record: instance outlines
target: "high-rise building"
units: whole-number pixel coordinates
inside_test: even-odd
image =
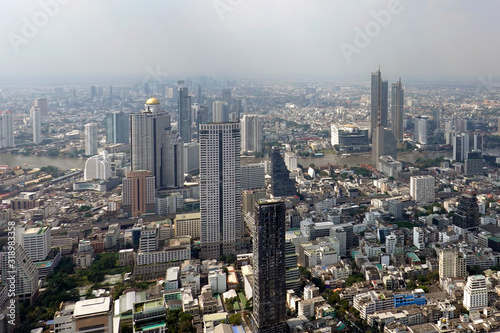
[[[271,158],[271,167],[272,193],[274,197],[292,196],[297,193],[294,180],[290,178],[290,172],[286,166],[279,147],[273,147]]]
[[[255,203],[255,225],[253,235],[253,306],[254,332],[285,332],[286,310],[286,275],[285,252],[285,203],[281,200],[262,200]]]
[[[35,107],[40,109],[40,111],[42,119],[43,119],[48,116],[48,102],[46,98],[37,98],[36,100],[35,98],[34,105]]]
[[[240,123],[212,123],[200,125],[200,201],[201,223],[201,257],[206,258],[217,258],[222,254],[236,253],[237,245],[242,235],[241,219],[240,174]]]
[[[201,85],[198,85],[197,102],[197,103],[201,105],[203,102],[202,92],[202,88]]]
[[[90,156],[96,155],[98,150],[98,138],[97,136],[98,132],[98,128],[96,123],[90,123],[84,125],[85,145],[85,155]]]
[[[124,213],[128,213],[130,216],[135,217],[141,216],[142,214],[155,213],[155,177],[148,171],[132,171],[123,179],[122,198],[122,208]]]
[[[244,115],[241,121],[241,148],[242,152],[261,152],[262,148],[262,123],[261,118],[257,115]]]
[[[440,130],[440,128],[441,112],[445,110],[439,107],[435,107],[433,110],[433,121],[435,129],[435,132],[439,132]]]
[[[413,230],[413,245],[419,249],[420,250],[424,250],[425,248],[425,237],[423,229],[419,227],[414,227]]]
[[[370,134],[372,138],[375,133],[376,128],[379,122],[381,127],[387,127],[388,103],[388,81],[382,81],[380,67],[376,72],[372,72],[371,77],[371,130]]]
[[[411,176],[410,179],[410,195],[413,200],[420,204],[426,204],[433,203],[435,199],[435,178],[432,176]]]
[[[223,101],[216,101],[214,102],[213,103],[213,121],[214,123],[227,122],[229,121],[229,108],[227,103]]]
[[[393,233],[392,233],[386,237],[385,241],[386,253],[391,254],[395,251],[397,242],[397,236]]]
[[[463,162],[467,157],[468,151],[469,153],[470,138],[468,133],[462,133],[460,134],[456,134],[453,138],[453,159],[457,162]]]
[[[33,262],[42,261],[46,259],[51,250],[51,227],[33,227],[28,229],[22,228],[15,231],[22,232],[21,237],[22,241],[22,245],[28,255]]]
[[[419,143],[425,145],[428,143],[428,117],[426,116],[419,116],[415,118],[414,117],[413,123],[414,121],[414,128],[413,139],[414,141]]]
[[[14,114],[10,111],[0,111],[0,148],[9,147],[15,147],[14,134]]]
[[[90,98],[93,99],[96,97],[97,97],[97,87],[95,86],[91,86],[90,89]]]
[[[112,173],[111,168],[111,160],[107,152],[108,151],[102,151],[99,155],[91,156],[86,162],[84,172],[84,181],[101,180],[107,180],[111,177]]]
[[[478,226],[480,221],[479,211],[479,207],[477,201],[476,193],[469,190],[463,193],[459,201],[457,208],[452,218],[452,223],[458,227],[466,229]]]
[[[451,277],[465,277],[467,274],[465,261],[463,253],[457,249],[442,249],[439,254],[439,276],[441,280]]]
[[[226,102],[228,110],[228,113],[230,113],[233,111],[232,108],[232,99],[231,90],[229,89],[224,89],[222,92],[222,101]]]
[[[242,101],[242,99],[235,99],[234,102],[233,108],[235,117],[235,121],[238,121],[240,118],[241,120],[241,114],[243,110]]]
[[[6,252],[0,252],[1,272],[2,276],[7,277],[14,277],[13,281],[15,285],[15,296],[21,301],[28,301],[31,305],[38,293],[39,279],[38,271],[22,245],[18,243],[16,243],[13,250],[14,258],[12,257],[11,253],[4,250]],[[4,279],[1,284],[9,283],[9,279]]]
[[[468,176],[481,175],[485,174],[484,173],[483,166],[484,166],[484,162],[483,158],[482,153],[480,150],[474,151],[467,153],[467,157],[464,162],[464,174]]]
[[[192,173],[198,170],[199,170],[199,144],[197,143],[192,142],[190,143],[184,143],[184,173]]]
[[[184,169],[183,144],[178,132],[172,130],[171,127],[170,115],[162,110],[160,106],[160,102],[155,98],[149,98],[146,103],[144,110],[137,114],[130,114],[130,121],[131,155],[131,168],[133,171],[142,170],[149,170],[155,178],[156,184],[156,188],[164,187],[173,188],[182,187],[184,178]]]
[[[488,306],[488,291],[486,285],[486,280],[485,276],[481,275],[474,275],[468,277],[467,282],[464,288],[463,305],[468,311],[477,310],[483,309]]]
[[[284,159],[285,164],[290,172],[294,170],[297,169],[298,165],[298,157],[295,153],[289,152],[285,152]]]
[[[290,240],[286,240],[285,247],[285,258],[286,280],[286,291],[291,289],[298,293],[300,291],[301,281],[299,277],[299,268],[297,264],[298,260],[298,255],[295,251],[295,246]]]
[[[179,121],[179,131],[183,141],[187,143],[191,142],[191,135],[192,137],[191,128],[192,123],[191,114],[191,96],[189,96],[187,87],[180,87],[178,93],[178,99]]]
[[[41,125],[41,121],[42,117],[41,109],[36,107],[33,107],[31,111],[32,115],[33,136],[33,142],[36,146],[42,142]]]
[[[129,144],[129,114],[121,112],[110,112],[106,114],[106,143],[122,143]]]
[[[404,96],[404,90],[402,86],[401,77],[398,82],[392,84],[391,91],[392,98],[391,99],[391,126],[392,132],[397,142],[403,142],[404,127],[403,126],[403,118]]]
[[[254,164],[250,164],[241,166],[240,170],[241,174],[241,189],[243,190],[254,189],[265,188],[265,170],[264,163],[256,163]]]

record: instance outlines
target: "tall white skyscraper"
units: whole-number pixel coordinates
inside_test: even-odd
[[[414,176],[410,178],[410,195],[417,203],[424,204],[429,203],[433,203],[435,198],[435,178],[431,176]]]
[[[261,118],[257,115],[244,115],[241,121],[241,148],[242,152],[260,152],[262,149],[262,123]]]
[[[90,156],[96,155],[97,154],[98,142],[97,134],[98,132],[98,128],[96,123],[90,123],[84,125],[85,145],[85,155]]]
[[[41,122],[42,114],[40,108],[34,107],[33,107],[31,111],[32,116],[33,136],[33,143],[37,145],[41,143],[42,139],[41,132]]]
[[[155,98],[149,98],[146,103],[144,109],[139,113],[130,115],[131,161],[131,165],[132,171],[146,170],[151,172],[156,180],[156,188],[165,187],[173,188],[182,187],[184,178],[183,147],[182,139],[178,132],[171,130],[171,121],[169,113],[162,110],[160,106],[160,102]]]
[[[476,310],[484,308],[488,306],[488,293],[486,285],[486,280],[485,276],[481,275],[474,275],[468,277],[464,290],[463,302],[463,306],[469,311]]]
[[[217,123],[224,122],[228,122],[229,120],[229,107],[227,103],[223,101],[217,101],[213,102],[213,122]]]
[[[426,116],[420,116],[416,118],[414,118],[414,129],[413,140],[420,143],[424,145],[428,143],[428,117]]]
[[[34,105],[35,107],[40,109],[41,114],[42,118],[48,116],[48,102],[46,98],[37,98],[36,100],[35,98]]]
[[[240,174],[240,123],[213,123],[211,124],[200,124],[200,201],[201,223],[201,257],[206,258],[217,258],[222,254],[236,253],[237,245],[242,235],[241,219]]]
[[[15,147],[14,136],[14,114],[10,111],[0,111],[0,148],[7,147]]]

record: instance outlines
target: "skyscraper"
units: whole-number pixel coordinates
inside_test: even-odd
[[[42,116],[41,109],[36,107],[32,107],[32,116],[33,136],[33,142],[36,146],[42,142],[41,127],[41,120]]]
[[[372,72],[371,77],[371,129],[370,133],[372,137],[375,133],[376,128],[379,120],[382,127],[387,127],[388,101],[388,81],[382,81],[381,73],[379,68],[376,72]]]
[[[155,177],[148,171],[132,171],[123,179],[122,198],[122,207],[124,212],[129,214],[134,217],[136,217],[146,213],[155,213]]]
[[[97,135],[98,131],[97,124],[95,123],[84,124],[85,146],[85,155],[90,156],[96,155],[97,154],[98,144],[98,140]]]
[[[143,170],[149,170],[155,178],[156,188],[165,187],[174,188],[183,186],[183,149],[182,140],[177,132],[171,130],[170,115],[162,110],[160,106],[160,102],[155,98],[149,98],[146,103],[144,110],[137,114],[130,114],[131,162],[131,167],[132,171]]]
[[[39,108],[41,113],[42,119],[48,116],[48,102],[46,98],[37,98],[36,100],[35,98],[34,105],[35,107]]]
[[[197,103],[201,105],[203,102],[202,93],[202,89],[201,85],[198,85],[197,101]]]
[[[9,147],[15,147],[14,136],[14,117],[12,111],[0,111],[0,148]]]
[[[85,166],[84,173],[84,181],[91,181],[96,179],[101,180],[107,180],[111,177],[112,173],[111,168],[111,160],[107,152],[104,150],[98,155],[93,156],[87,159]]]
[[[445,279],[451,277],[465,277],[467,273],[465,261],[463,253],[456,249],[442,249],[439,254],[439,275],[440,279]]]
[[[284,326],[286,319],[286,277],[285,254],[285,203],[281,200],[261,200],[255,202],[255,223],[253,235],[253,269],[254,273],[253,282],[253,304],[254,332],[284,332]]]
[[[469,150],[470,142],[470,138],[468,133],[463,133],[459,134],[456,134],[453,138],[453,159],[457,162],[462,162],[466,159],[470,149]]]
[[[222,101],[216,101],[214,102],[213,103],[213,122],[217,123],[222,122],[228,122],[229,120],[229,110],[228,105],[226,102]]]
[[[297,193],[294,180],[290,178],[290,173],[285,163],[283,158],[279,147],[273,147],[271,158],[271,165],[272,193],[274,197],[291,196],[295,195]]]
[[[473,275],[468,277],[467,282],[464,288],[463,304],[464,308],[469,311],[476,310],[480,310],[488,306],[488,292],[485,275]]]
[[[240,174],[240,123],[212,123],[200,125],[200,201],[201,223],[201,257],[206,258],[217,258],[222,254],[236,253],[237,245],[242,235],[241,219]]]
[[[233,111],[232,108],[232,101],[231,90],[229,89],[224,89],[222,92],[222,101],[226,102],[228,110],[228,113],[230,113]]]
[[[392,93],[391,104],[391,128],[394,136],[397,142],[403,142],[403,132],[404,134],[403,120],[404,93],[404,91],[402,86],[401,77],[398,82],[392,84],[391,95]]]
[[[425,145],[428,143],[428,117],[426,116],[419,116],[415,118],[414,119],[414,128],[413,139],[414,141],[419,143]]]
[[[122,112],[110,112],[106,114],[106,143],[122,143],[129,144],[129,115]]]
[[[241,148],[242,152],[262,152],[262,125],[261,118],[257,115],[244,115],[241,121]]]
[[[191,125],[192,121],[191,116],[191,96],[189,96],[187,87],[180,87],[178,93],[178,99],[179,121],[179,131],[183,141],[187,143],[191,141]]]
[[[428,204],[434,202],[435,198],[435,178],[432,176],[411,176],[410,179],[410,197],[420,204]]]

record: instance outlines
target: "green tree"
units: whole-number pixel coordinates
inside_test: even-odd
[[[241,313],[237,313],[232,315],[228,317],[229,324],[234,325],[241,325],[242,323]]]

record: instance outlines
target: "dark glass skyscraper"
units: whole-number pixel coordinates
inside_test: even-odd
[[[106,143],[129,143],[129,115],[122,112],[111,112],[106,114]]]
[[[274,197],[291,196],[296,194],[295,181],[289,178],[290,173],[284,162],[284,160],[278,147],[273,147],[272,156],[271,154],[272,173],[271,175],[272,179],[272,193]]]
[[[480,221],[479,212],[479,208],[477,202],[476,193],[473,191],[466,191],[462,195],[458,205],[457,210],[453,216],[453,224],[460,227],[465,229],[475,227],[479,225],[479,219]]]
[[[373,136],[379,120],[382,127],[387,127],[388,101],[388,81],[382,81],[381,73],[379,68],[376,72],[372,72],[371,77],[371,134],[372,138]],[[380,108],[380,115],[379,112],[379,106]]]
[[[188,88],[184,87],[180,87],[178,93],[178,99],[179,121],[179,131],[183,141],[188,144],[191,140],[191,125],[192,121],[191,116],[191,97],[188,93]]]
[[[285,254],[285,203],[281,200],[261,200],[255,202],[255,225],[253,237],[253,268],[254,272],[253,291],[253,304],[254,332],[268,332],[270,333],[285,332],[286,310],[286,277]]]

